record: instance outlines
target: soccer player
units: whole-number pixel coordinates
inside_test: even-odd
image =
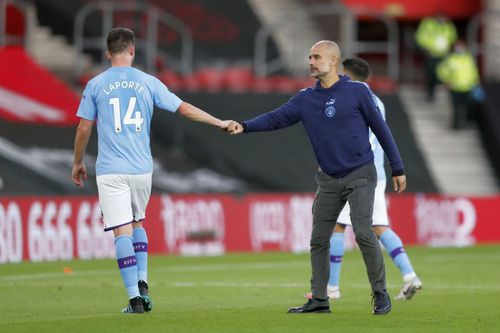
[[[111,62],[111,67],[88,82],[81,99],[77,114],[81,119],[76,133],[74,148],[74,160],[72,170],[72,179],[74,184],[81,187],[87,178],[87,171],[83,158],[91,133],[94,121],[96,120],[98,133],[98,154],[96,164],[96,180],[98,188],[99,201],[103,217],[105,231],[113,231],[115,238],[116,256],[120,272],[128,294],[129,302],[123,313],[141,313],[152,310],[152,302],[149,296],[147,279],[148,239],[144,227],[145,211],[150,197],[153,165],[150,147],[150,127],[154,106],[169,112],[176,112],[192,120],[209,124],[225,130],[229,122],[218,119],[188,103],[184,102],[171,92],[158,79],[132,67],[135,54],[135,36],[133,31],[126,28],[113,28],[107,35],[107,56]]]
[[[295,124],[301,121],[311,142],[320,170],[316,177],[318,187],[313,205],[313,223],[310,244],[310,253],[312,273],[311,282],[312,297],[304,305],[290,308],[288,313],[330,313],[330,307],[327,294],[327,287],[330,274],[329,257],[330,240],[337,219],[346,202],[350,202],[352,222],[355,228],[356,240],[361,249],[373,295],[373,314],[380,315],[388,313],[391,309],[390,298],[386,290],[385,271],[383,257],[376,237],[372,229],[372,221],[374,198],[377,176],[374,164],[374,157],[369,140],[369,127],[373,131],[387,154],[392,170],[394,190],[400,193],[406,189],[406,179],[401,158],[391,133],[375,104],[373,94],[366,84],[349,80],[347,76],[338,75],[341,54],[338,45],[331,41],[320,41],[311,48],[309,58],[311,76],[317,79],[315,86],[306,88],[299,92],[286,103],[277,109],[241,123],[231,122],[228,127],[228,133],[235,134],[281,129]]]
[[[370,130],[370,141],[374,156],[374,160],[377,173],[377,185],[375,189],[373,217],[373,229],[379,239],[382,243],[395,264],[401,272],[403,279],[403,285],[399,294],[394,298],[397,300],[408,300],[412,298],[418,290],[422,289],[422,283],[416,274],[404,249],[402,241],[396,233],[390,228],[385,197],[386,177],[384,167],[384,152],[374,134]],[[336,299],[340,298],[339,282],[342,260],[344,253],[344,233],[347,226],[352,226],[350,215],[350,207],[348,202],[340,214],[335,227],[333,235],[330,241],[330,276],[327,288],[327,294],[330,299]],[[343,61],[344,74],[354,81],[366,82],[370,74],[370,69],[368,63],[362,59],[356,58],[350,58]],[[385,120],[385,107],[381,100],[375,95],[376,104]],[[308,293],[306,297],[312,297]]]

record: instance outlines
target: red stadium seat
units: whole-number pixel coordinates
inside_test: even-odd
[[[271,78],[275,81],[274,82],[275,91],[282,93],[294,93],[298,90],[302,88],[297,79],[293,77],[287,76],[275,76]]]
[[[25,32],[25,18],[23,13],[19,9],[12,5],[8,5],[6,9],[6,33],[9,35],[19,36],[24,36]]]
[[[397,85],[395,81],[388,77],[376,76],[371,78],[369,78],[371,79],[367,82],[374,91],[381,94],[391,94],[395,92],[397,88]]]
[[[184,81],[182,77],[176,73],[172,71],[166,69],[161,72],[158,75],[159,80],[163,82],[168,88],[170,90],[176,92],[174,91],[179,91],[184,89]]]
[[[254,76],[252,71],[250,68],[238,67],[234,67],[228,69],[224,71],[223,76],[223,85],[226,90],[234,92],[246,92],[251,90],[254,83]]]
[[[191,92],[198,92],[202,90],[202,86],[200,83],[196,74],[189,74],[181,77],[182,81],[182,85],[181,90]]]
[[[213,92],[218,92],[223,90],[223,78],[224,72],[216,68],[206,67],[197,71],[194,75],[195,78],[198,82],[202,90]]]
[[[90,80],[95,76],[95,73],[85,73],[78,77],[78,83],[81,87],[85,87]]]
[[[256,92],[263,93],[267,93],[272,92],[275,88],[275,81],[270,77],[256,77],[254,80],[253,86],[253,90]]]

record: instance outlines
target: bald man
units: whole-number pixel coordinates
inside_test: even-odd
[[[391,309],[390,299],[386,290],[385,269],[382,254],[376,237],[372,229],[372,216],[377,175],[374,163],[374,157],[369,139],[369,127],[377,137],[389,160],[392,170],[394,189],[398,194],[406,189],[406,181],[402,161],[391,133],[374,102],[375,97],[368,86],[364,83],[352,81],[347,77],[338,74],[341,55],[338,45],[331,41],[320,41],[311,48],[309,57],[310,75],[318,80],[314,86],[305,88],[300,91],[285,104],[275,110],[241,123],[231,122],[227,129],[230,134],[246,133],[281,129],[295,124],[301,121],[312,145],[320,169],[316,176],[318,186],[312,209],[313,213],[313,224],[310,242],[310,254],[312,271],[311,286],[312,297],[304,305],[290,308],[288,313],[331,313],[327,292],[327,287],[330,271],[329,250],[332,233],[339,215],[347,201],[351,209],[350,215],[357,241],[363,256],[373,296],[373,314],[387,314]]]

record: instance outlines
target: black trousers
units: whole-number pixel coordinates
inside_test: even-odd
[[[466,122],[472,122],[475,118],[476,114],[475,110],[476,106],[475,102],[472,98],[470,92],[462,92],[450,91],[451,98],[453,110],[452,116],[451,125],[453,129],[458,129],[462,127],[464,123],[464,117]]]
[[[439,82],[436,71],[437,66],[442,59],[442,58],[433,57],[427,54],[425,56],[425,64],[426,86],[427,98],[432,101],[434,98],[435,92],[435,88]]]
[[[311,284],[312,297],[323,299],[327,298],[327,288],[330,272],[330,264],[329,259],[330,251],[330,238],[339,215],[348,200],[350,207],[351,220],[356,239],[362,253],[372,291],[382,291],[386,290],[385,270],[383,256],[376,236],[372,229],[372,222],[374,199],[374,193],[377,181],[377,174],[373,162],[359,168],[342,178],[334,178],[322,172],[317,173],[316,179],[318,186],[313,206],[313,225],[310,243],[310,255],[312,271]]]

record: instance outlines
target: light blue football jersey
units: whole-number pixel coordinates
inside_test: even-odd
[[[153,163],[150,145],[150,128],[153,111],[155,106],[166,111],[175,112],[182,102],[175,94],[171,93],[163,83],[156,78],[132,67],[110,67],[109,69],[89,81],[85,89],[76,116],[92,121],[96,119],[98,135],[98,154],[96,164],[96,175],[113,174],[145,174],[153,171]]]
[[[377,180],[379,181],[386,180],[386,176],[384,166],[384,152],[379,142],[373,132],[370,129],[369,134],[369,138],[374,155],[374,163],[376,168],[377,174]],[[376,96],[375,97],[376,106],[377,105],[384,120],[386,119],[385,107],[381,100]]]

